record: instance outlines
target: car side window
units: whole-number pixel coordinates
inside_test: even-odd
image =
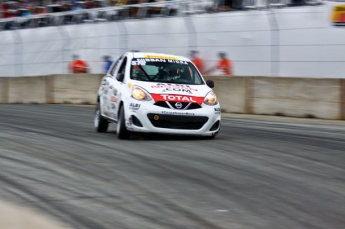
[[[112,75],[113,76],[115,72],[115,71],[119,64],[122,57],[120,57],[115,63],[112,67],[110,71],[110,75]]]
[[[125,74],[127,59],[127,57],[124,57],[124,60],[123,60],[119,70],[118,73],[124,73]]]

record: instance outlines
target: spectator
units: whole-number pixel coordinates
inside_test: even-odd
[[[110,56],[106,55],[103,57],[103,59],[105,63],[105,67],[104,65],[105,69],[104,67],[105,73],[107,73],[111,66],[113,62],[112,61]]]
[[[198,51],[192,50],[190,56],[191,54],[191,60],[200,72],[202,75],[204,72],[204,64],[203,60],[199,57],[198,56]]]
[[[84,61],[80,59],[78,55],[74,55],[72,56],[73,60],[69,65],[69,71],[75,74],[83,73],[87,73],[89,72],[89,68],[88,64]]]
[[[85,9],[86,8],[87,9],[91,9],[96,8],[96,5],[94,1],[92,0],[87,0],[86,5]]]
[[[233,73],[232,65],[232,61],[231,60],[226,58],[226,53],[224,52],[219,52],[218,55],[220,59],[214,67],[208,71],[207,72],[207,73],[211,73],[216,70],[220,70],[223,75],[232,75]]]
[[[72,9],[72,11],[81,10],[82,8],[81,4],[77,3],[72,3],[71,11]]]

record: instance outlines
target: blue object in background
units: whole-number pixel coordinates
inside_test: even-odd
[[[110,60],[108,60],[105,65],[105,72],[107,73],[110,68],[112,64],[112,61]]]

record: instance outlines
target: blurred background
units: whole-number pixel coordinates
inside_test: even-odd
[[[345,150],[345,3],[336,1],[308,0],[168,0],[164,1],[128,0],[42,0],[0,1],[0,199],[43,213],[73,228],[107,229],[120,228],[281,229],[345,229],[344,207],[345,191],[344,173]],[[96,133],[93,129],[94,109],[100,82],[111,63],[124,53],[133,50],[168,53],[190,57],[207,79],[213,79],[222,114],[221,132],[214,140],[170,136],[138,135],[127,141],[116,140],[116,127],[112,126],[108,133]],[[0,202],[0,228],[50,229],[59,227],[31,212]]]
[[[232,61],[232,75],[255,76],[277,76],[339,78],[345,77],[344,65],[345,61],[345,30],[343,25],[345,20],[341,10],[336,10],[336,6],[341,6],[341,2],[314,0],[187,0],[147,1],[116,0],[58,1],[42,0],[2,1],[0,9],[0,76],[29,76],[53,74],[64,74],[69,72],[68,64],[73,60],[73,54],[89,64],[89,73],[104,73],[104,56],[108,55],[112,61],[126,51],[135,50],[169,53],[190,57],[190,51],[198,51],[198,57],[204,61],[207,70],[218,63],[218,52],[225,52],[228,59]],[[221,72],[214,71],[209,74],[221,74]]]

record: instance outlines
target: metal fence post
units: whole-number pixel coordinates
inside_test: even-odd
[[[124,22],[120,21],[116,23],[118,23],[119,33],[120,31],[119,38],[119,45],[121,51],[122,49],[122,53],[124,53],[128,51],[128,33],[127,28]]]
[[[58,30],[60,34],[61,40],[62,40],[61,45],[62,58],[61,63],[62,63],[66,62],[64,60],[65,56],[71,56],[70,53],[70,37],[68,33],[63,26],[57,26]],[[61,74],[64,74],[66,72],[67,66],[68,65],[64,66],[63,66],[61,70]]]
[[[270,29],[271,37],[271,76],[280,76],[280,36],[279,25],[275,15],[275,13],[273,9],[268,9],[268,19],[271,30]]]
[[[196,50],[198,48],[198,44],[197,33],[193,20],[194,19],[190,16],[186,16],[184,17],[185,19],[186,27],[188,31],[189,49],[190,50]]]
[[[23,44],[21,36],[19,31],[17,30],[12,30],[12,35],[14,39],[14,76],[22,76],[23,74]]]

